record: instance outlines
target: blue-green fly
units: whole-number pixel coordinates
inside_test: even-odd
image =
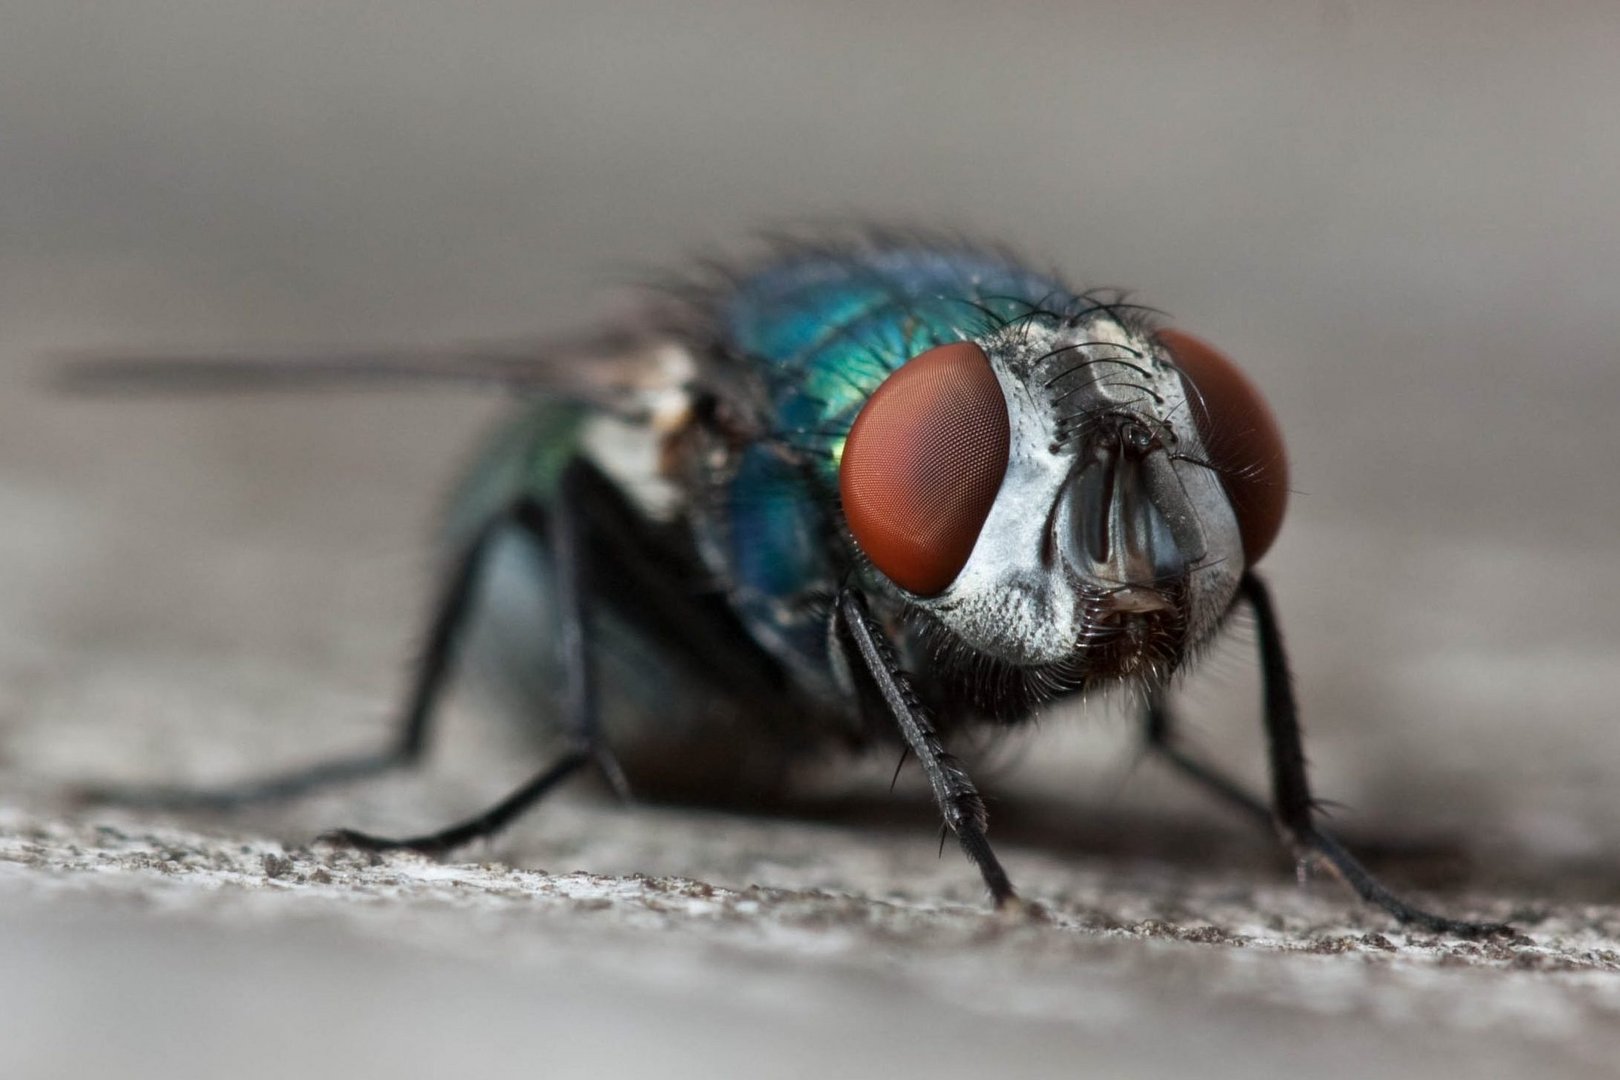
[[[67,378],[82,387],[245,387],[395,377],[486,381],[520,393],[524,405],[490,440],[452,502],[444,574],[392,746],[222,791],[145,791],[143,800],[208,804],[278,797],[420,761],[441,691],[461,652],[484,654],[559,746],[545,770],[481,815],[433,834],[394,840],[343,829],[328,839],[364,848],[442,852],[496,832],[572,774],[595,769],[622,792],[730,801],[785,784],[798,763],[825,754],[897,747],[924,770],[944,823],[979,870],[998,908],[1019,901],[986,836],[986,806],[950,744],[966,731],[1020,723],[1045,703],[1121,684],[1141,700],[1148,747],[1247,815],[1278,828],[1298,859],[1321,863],[1401,922],[1468,936],[1506,929],[1429,914],[1398,899],[1315,821],[1283,643],[1268,590],[1253,569],[1282,526],[1288,470],[1279,428],[1255,386],[1223,355],[1115,292],[1079,291],[995,248],[910,234],[867,231],[837,243],[782,242],[764,257],[661,289],[620,324],[570,340],[514,349],[226,359],[104,358],[75,365]],[[1268,804],[1186,751],[1176,739],[1166,696],[1171,679],[1241,606],[1255,616],[1273,791]]]

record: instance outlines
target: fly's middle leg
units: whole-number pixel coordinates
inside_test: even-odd
[[[588,596],[591,592],[591,558],[588,551],[587,492],[589,466],[577,460],[563,470],[556,500],[548,509],[529,499],[520,501],[501,519],[551,545],[558,622],[558,641],[564,681],[564,727],[575,745],[490,808],[450,827],[418,836],[390,839],[346,828],[322,835],[321,840],[369,850],[412,850],[436,855],[494,835],[539,802],[559,784],[593,762],[620,796],[629,799],[629,786],[622,769],[605,744],[599,720]]]

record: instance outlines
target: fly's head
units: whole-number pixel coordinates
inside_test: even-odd
[[[1171,329],[1157,332],[1101,309],[1081,318],[1030,323],[928,350],[901,367],[870,398],[850,430],[840,462],[840,491],[851,537],[894,596],[931,626],[940,656],[966,671],[1011,675],[1026,699],[1128,679],[1161,684],[1218,626],[1236,592],[1241,574],[1270,546],[1281,524],[1288,489],[1280,431],[1258,391],[1228,360],[1196,339]]]

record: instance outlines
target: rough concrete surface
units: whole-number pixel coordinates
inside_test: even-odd
[[[1620,1074],[1620,606],[1617,331],[1620,21],[1611,5],[1407,4],[854,4],[392,5],[145,2],[104,6],[0,3],[0,1076],[882,1075],[1599,1076]],[[36,376],[53,350],[412,343],[556,332],[591,317],[626,273],[740,246],[759,224],[850,214],[964,227],[1025,248],[1088,284],[1124,284],[1239,358],[1270,394],[1291,444],[1297,496],[1267,571],[1292,648],[1316,782],[1340,829],[1390,881],[1443,911],[1514,921],[1521,938],[1483,944],[1405,933],[1322,878],[1301,886],[1270,842],[1137,754],[1121,708],[1061,713],[971,763],[990,796],[997,849],[1038,912],[1015,920],[988,913],[970,866],[936,845],[934,816],[910,775],[889,795],[887,760],[831,775],[787,814],[752,816],[563,799],[461,860],[367,859],[309,844],[325,828],[426,829],[478,808],[536,764],[523,738],[460,694],[426,771],[224,816],[87,809],[65,797],[82,780],[219,782],[380,743],[426,600],[434,508],[498,401],[441,392],[113,401],[61,400]],[[1241,627],[1183,686],[1193,737],[1256,787],[1262,783],[1251,638]]]

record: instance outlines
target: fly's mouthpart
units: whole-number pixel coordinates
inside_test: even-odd
[[[1121,587],[1108,593],[1100,606],[1117,616],[1173,610],[1173,603],[1164,593],[1153,587],[1132,585]]]
[[[1105,680],[1128,681],[1144,677],[1151,679],[1178,666],[1186,645],[1188,587],[1184,578],[1086,589],[1080,631],[1075,646],[1076,657],[1093,675]]]
[[[1121,583],[1110,594],[1109,606],[1116,612],[1160,610],[1167,603],[1147,584],[1184,578],[1188,561],[1157,498],[1148,459],[1164,453],[1164,444],[1154,430],[1129,413],[1109,416],[1080,455],[1067,485],[1066,508],[1056,523],[1066,534],[1064,545],[1072,567],[1087,581]]]

